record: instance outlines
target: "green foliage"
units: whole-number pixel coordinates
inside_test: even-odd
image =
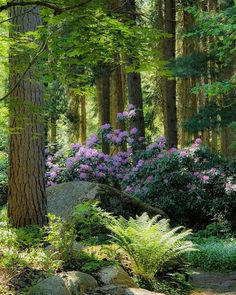
[[[16,231],[17,241],[22,248],[37,247],[42,243],[43,237],[42,233],[39,226],[35,225],[34,225],[26,227],[17,229]]]
[[[142,288],[150,290],[155,292],[162,293],[168,295],[188,295],[190,290],[192,289],[192,288],[191,284],[187,282],[187,279],[188,275],[186,274],[178,273],[174,273],[158,279],[147,283],[147,282],[138,281],[139,286]]]
[[[112,219],[111,222],[106,225],[109,230],[111,230],[113,239],[121,248],[125,250],[132,263],[132,271],[138,276],[148,281],[154,279],[155,275],[162,273],[169,266],[167,265],[176,260],[185,252],[193,251],[194,249],[192,242],[186,240],[190,234],[190,230],[182,231],[183,227],[177,227],[173,229],[170,229],[168,220],[163,219],[157,222],[158,216],[156,216],[150,219],[146,213],[143,214],[135,219],[131,218],[127,220],[122,217],[118,219]]]
[[[198,112],[189,118],[184,122],[183,123],[183,128],[188,132],[192,133],[196,133],[200,131],[216,129],[227,126],[231,123],[236,114],[236,104],[232,104],[229,100],[228,105],[224,106],[222,106],[215,102],[211,102],[205,106],[200,108]]]
[[[49,220],[49,224],[44,228],[45,238],[45,242],[49,244],[52,248],[53,252],[57,253],[57,259],[61,260],[65,263],[68,264],[72,263],[73,259],[75,258],[73,255],[73,245],[75,238],[75,233],[74,224],[72,223],[67,222],[56,216],[52,214],[48,214]]]
[[[213,222],[206,226],[206,228],[201,230],[197,232],[197,237],[202,238],[209,238],[213,236],[215,237],[222,238],[232,237],[232,233],[230,225],[227,221],[221,220],[215,220],[217,221]]]
[[[85,202],[82,204],[78,205],[75,209],[74,215],[74,219],[76,231],[76,240],[86,242],[100,243],[105,241],[107,239],[105,235],[107,231],[104,225],[106,222],[106,220],[109,220],[110,214],[106,212],[99,207],[98,208],[98,203],[89,202]]]
[[[188,260],[193,267],[199,267],[207,271],[223,271],[221,272],[230,271],[236,271],[236,240],[233,238],[219,238],[214,236],[207,238],[203,238],[196,236],[193,240],[198,246],[198,251],[188,254]]]

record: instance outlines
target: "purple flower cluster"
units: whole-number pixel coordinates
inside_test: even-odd
[[[132,107],[129,107],[129,111],[125,111],[121,113],[119,113],[117,114],[117,118],[120,122],[121,121],[128,119],[131,119],[135,117],[136,115],[136,111],[132,105],[129,105]]]

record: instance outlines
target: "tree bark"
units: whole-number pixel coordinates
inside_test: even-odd
[[[177,119],[176,96],[176,80],[173,76],[172,78],[167,78],[165,82],[166,88],[166,107],[167,129],[167,142],[169,146],[178,146],[177,129]],[[172,37],[165,39],[165,60],[172,62],[175,58],[176,44],[176,5],[175,0],[165,0],[165,32],[172,35]]]
[[[141,76],[139,72],[131,72],[127,74],[127,76],[128,96],[130,105],[131,104],[133,104],[136,110],[136,115],[132,121],[131,122],[131,126],[138,129],[138,136],[145,138],[145,125],[143,107],[143,101],[141,81]],[[134,0],[126,0],[125,3],[126,12],[127,16],[133,23],[132,25],[135,26],[136,24],[137,17],[136,6],[136,1]],[[134,63],[134,59],[130,56],[128,58],[128,64],[132,64]]]
[[[166,99],[166,92],[165,94],[166,88],[165,84],[166,78],[163,76],[159,76],[158,69],[156,74],[157,78],[156,77],[157,81],[156,81],[159,92],[161,103],[161,107],[163,115],[163,119],[164,133],[165,137],[167,137],[167,120],[165,103]],[[163,0],[156,0],[156,8],[157,18],[156,22],[157,28],[159,31],[164,32],[165,29],[164,24],[164,17],[163,4]],[[164,59],[165,54],[164,41],[163,39],[159,40],[157,51],[158,50],[161,59]],[[154,108],[158,109],[158,105]],[[156,105],[159,102],[157,101]]]
[[[9,125],[10,127],[9,150],[9,183],[8,206],[8,214],[11,224],[17,228],[29,225],[35,224],[43,226],[47,221],[45,182],[44,129],[42,112],[43,102],[42,84],[36,80],[35,72],[35,67],[30,70],[9,97],[10,117]],[[12,35],[19,35],[17,34],[36,30],[38,25],[42,24],[38,8],[33,8],[27,13],[28,8],[18,7],[12,7],[10,11],[11,22],[13,26],[13,31]],[[17,50],[13,54],[11,47],[10,54],[10,70],[9,81],[10,89],[13,89],[22,74],[22,69],[26,68],[32,58],[30,50],[24,52]]]
[[[107,123],[110,123],[110,77],[109,75],[104,73],[104,75],[96,80],[96,90],[98,106],[98,112],[100,126]],[[110,152],[110,148],[109,143],[104,140],[103,139],[102,146],[102,150],[105,154],[109,154]]]
[[[72,91],[70,91],[69,94],[69,104],[67,113],[67,117],[69,121],[69,140],[74,143],[79,142],[80,138],[80,119],[81,121],[80,114],[80,96]]]
[[[134,72],[132,73],[128,73],[127,76],[128,91],[129,103],[133,105],[135,105],[134,106],[136,110],[136,116],[132,119],[131,124],[132,128],[137,128],[138,132],[138,136],[145,138],[145,125],[144,120],[143,105],[143,101],[141,83],[141,77],[140,73],[136,73]]]

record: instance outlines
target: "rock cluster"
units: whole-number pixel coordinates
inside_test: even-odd
[[[45,279],[37,283],[28,293],[28,295],[100,295],[165,295],[163,294],[157,293],[142,289],[139,289],[134,282],[129,276],[121,267],[117,266],[109,266],[102,269],[94,275],[94,277],[88,274],[77,271],[63,272]]]

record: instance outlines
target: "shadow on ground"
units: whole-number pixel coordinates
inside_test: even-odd
[[[200,270],[196,270],[192,280],[193,286],[199,291],[195,291],[190,295],[236,295],[236,272],[223,273],[215,272],[205,272]]]

